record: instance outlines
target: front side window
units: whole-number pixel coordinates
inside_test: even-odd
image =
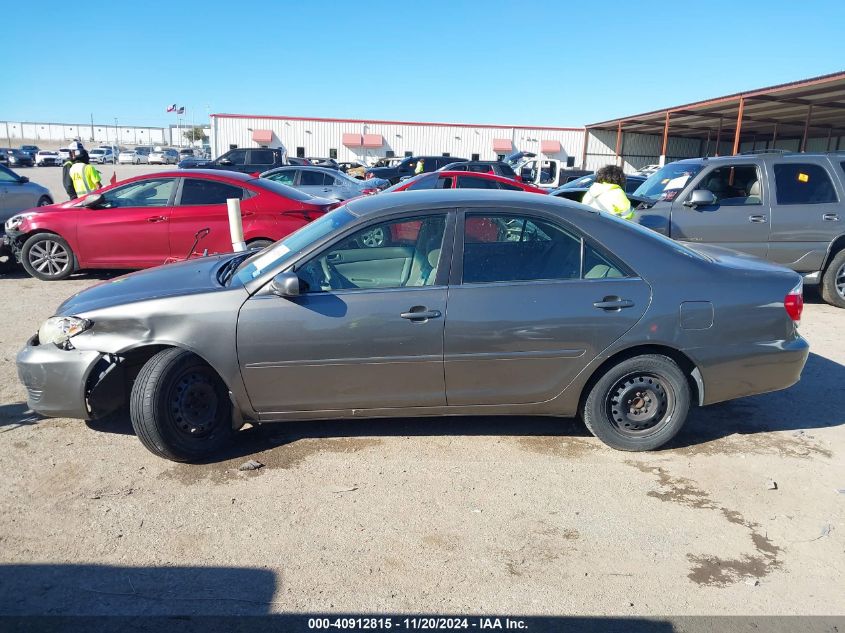
[[[189,178],[184,181],[181,196],[180,206],[226,204],[227,199],[232,198],[243,199],[244,191],[242,188],[233,186],[225,183],[211,180],[195,179]]]
[[[163,207],[168,205],[175,185],[175,178],[138,181],[104,192],[102,207],[107,208],[138,207]]]
[[[232,150],[220,158],[220,161],[227,160],[232,164],[237,166],[246,164],[246,150]]]
[[[0,182],[12,182],[16,183],[19,182],[19,178],[12,172],[8,170],[4,167],[0,166]]]
[[[286,170],[269,174],[264,178],[289,186],[293,186],[295,181],[296,170]]]
[[[429,286],[435,283],[446,223],[446,214],[440,214],[384,222],[361,229],[318,255],[296,271],[301,280],[305,282],[308,292],[325,292],[333,290],[358,289],[380,289]]]
[[[755,205],[762,204],[760,179],[757,167],[752,164],[747,165],[735,165],[718,167],[706,173],[696,186],[696,190],[710,190],[716,198],[717,204],[724,206]]]
[[[581,274],[581,240],[562,228],[543,219],[517,215],[499,214],[468,214],[465,219],[463,265],[463,283],[482,283],[516,281],[579,279]]]
[[[774,164],[777,204],[785,205],[798,204],[819,204],[837,202],[837,196],[833,184],[827,171],[822,166],[814,164],[790,163]]]

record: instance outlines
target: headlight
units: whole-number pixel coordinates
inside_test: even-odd
[[[72,337],[90,328],[94,324],[89,320],[73,316],[56,316],[46,320],[39,330],[38,337],[41,344],[53,343],[60,346],[66,342]]]
[[[24,221],[30,218],[34,214],[19,214],[12,217],[6,221],[5,226],[5,231],[14,231],[18,229],[22,225]]]

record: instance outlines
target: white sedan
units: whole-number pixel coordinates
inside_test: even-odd
[[[146,164],[149,162],[147,153],[141,152],[130,149],[121,151],[118,156],[118,164]]]

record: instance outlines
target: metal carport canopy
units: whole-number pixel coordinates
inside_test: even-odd
[[[827,151],[840,149],[831,145],[831,139],[838,146],[840,136],[845,135],[845,71],[745,92],[588,125],[585,130],[611,130],[617,132],[617,157],[619,153],[622,133],[658,134],[663,136],[662,153],[665,157],[668,136],[715,140],[717,150],[720,141],[732,141],[734,154],[738,153],[741,142],[760,139],[774,142],[779,138],[799,138],[801,151],[805,151],[808,138],[828,138]]]

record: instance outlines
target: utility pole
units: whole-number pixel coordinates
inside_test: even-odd
[[[91,132],[90,135],[90,142],[94,143],[94,126],[93,113],[90,113]]]
[[[118,122],[118,118],[116,117],[114,118],[115,124],[115,141],[114,145],[119,147],[119,137]]]

